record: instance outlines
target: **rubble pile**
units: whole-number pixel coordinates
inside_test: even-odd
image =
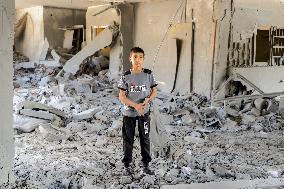
[[[51,69],[41,65],[36,65],[34,69],[21,68],[15,70],[15,82],[17,86],[14,91],[14,112],[15,146],[16,150],[14,170],[16,177],[15,188],[158,188],[165,184],[171,184],[228,180],[279,177],[283,176],[284,166],[283,151],[284,147],[281,98],[225,102],[221,107],[214,107],[207,98],[196,94],[181,95],[177,94],[167,95],[160,92],[154,103],[153,120],[159,119],[163,128],[159,128],[152,124],[151,133],[156,133],[153,143],[158,143],[166,138],[166,142],[162,144],[158,150],[153,146],[153,159],[150,167],[156,172],[154,176],[144,175],[140,166],[140,157],[139,137],[135,139],[133,154],[133,165],[135,174],[132,178],[122,174],[123,165],[121,161],[123,154],[121,132],[122,125],[121,104],[118,99],[118,91],[114,84],[109,81],[105,70],[99,72],[97,76],[83,74],[72,80],[58,82],[54,77],[60,71],[56,68]]]

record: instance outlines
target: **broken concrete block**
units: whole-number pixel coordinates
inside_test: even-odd
[[[269,102],[267,110],[268,112],[277,113],[279,109],[279,104],[275,99],[271,99]]]
[[[215,148],[211,148],[206,154],[209,156],[214,156],[222,151],[223,150],[217,147],[213,147]]]
[[[65,30],[64,34],[63,47],[64,48],[69,50],[73,47],[72,44],[73,40],[74,30]]]
[[[189,176],[191,173],[192,169],[189,167],[181,167],[181,173],[185,176]]]
[[[198,118],[196,115],[192,114],[187,114],[183,116],[182,119],[182,123],[188,125],[194,123],[195,123]]]
[[[122,176],[120,179],[120,183],[123,184],[128,184],[132,183],[132,178],[129,176]]]
[[[51,81],[51,77],[50,76],[46,76],[46,77],[41,78],[40,82],[37,84],[40,86],[47,86],[50,81]]]
[[[111,126],[112,127],[109,127],[107,132],[108,136],[114,137],[119,135],[119,129],[122,128],[123,123],[121,122],[123,121],[118,120],[114,120]]]
[[[203,139],[198,137],[192,136],[185,136],[184,139],[186,142],[191,143],[198,143],[202,144],[206,141]]]
[[[226,110],[226,114],[232,116],[233,117],[237,117],[239,115],[238,111],[229,107],[226,107],[225,112]]]
[[[17,109],[18,111],[22,109],[39,110],[47,111],[51,113],[59,116],[63,118],[67,118],[67,114],[64,112],[53,107],[43,104],[35,102],[29,101],[26,101],[22,102],[17,105]]]
[[[264,110],[262,109],[267,109],[268,105],[268,101],[266,99],[258,98],[259,99],[255,99],[253,102],[254,105],[256,109],[258,109],[260,111]]]
[[[39,63],[39,65],[43,65],[47,68],[55,68],[62,67],[62,66],[58,61],[54,60],[40,60]]]
[[[166,173],[167,172],[163,169],[162,168],[158,169],[155,173],[155,175],[159,178],[165,177],[164,176]]]
[[[147,175],[144,177],[143,178],[142,182],[145,184],[154,185],[154,181],[155,181],[154,177],[150,176],[151,175]]]
[[[261,131],[262,129],[263,131],[263,124],[261,123],[255,123],[252,125],[252,129],[257,132]]]
[[[92,118],[97,112],[101,111],[101,109],[99,106],[98,108],[94,108],[81,112],[77,114],[73,114],[72,117],[76,120],[83,120]]]
[[[255,122],[256,118],[254,115],[244,114],[242,116],[242,120],[244,124],[248,124],[254,122]]]
[[[15,67],[13,67],[17,70],[18,69],[25,68],[26,69],[35,68],[36,64],[35,62],[23,62],[15,64]]]
[[[48,42],[47,38],[45,38],[42,48],[40,55],[38,60],[45,60],[46,58],[46,57],[48,50],[49,46],[49,42]]]
[[[63,131],[56,128],[51,124],[50,123],[48,124],[41,124],[38,129],[41,134],[46,140],[51,142],[63,140],[67,140],[70,136],[68,133]]]
[[[216,176],[221,177],[226,177],[224,178],[232,177],[234,176],[232,172],[224,167],[219,165],[215,165],[211,166],[212,169]]]
[[[109,120],[106,116],[103,115],[104,111],[103,109],[102,111],[100,111],[96,113],[95,112],[95,117],[98,121],[99,120],[106,122]]]
[[[280,178],[282,175],[281,176],[282,172],[281,170],[270,170],[267,172],[271,177],[276,178]]]
[[[23,132],[31,132],[35,130],[40,124],[48,123],[48,121],[46,120],[32,118],[19,115],[13,114],[14,120],[13,126],[14,128],[19,130]]]
[[[110,45],[112,41],[114,33],[116,33],[116,29],[113,29],[109,27],[109,28],[104,29],[94,40],[87,44],[87,46],[86,46],[74,56],[66,62],[63,68],[65,72],[70,72],[68,73],[76,74],[76,73],[79,69],[80,64],[84,61],[83,60],[95,53],[97,51],[104,48],[105,47]]]
[[[59,63],[60,59],[60,57],[56,52],[54,49],[51,51],[51,54],[55,61]]]
[[[252,108],[250,112],[255,116],[257,117],[261,115],[261,110],[260,110],[256,108]]]
[[[99,136],[101,137],[98,137],[96,142],[95,145],[97,147],[102,147],[109,141],[103,136]]]

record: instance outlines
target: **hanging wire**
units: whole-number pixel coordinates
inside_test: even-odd
[[[161,41],[162,42],[160,42],[155,54],[152,67],[152,70],[154,70],[154,67],[157,60],[158,55],[160,50],[163,45],[166,38],[170,29],[171,28],[174,21],[180,9],[186,0],[180,0],[178,4],[179,4],[178,8],[176,10],[175,14],[171,17],[168,28],[167,29],[167,30],[164,35]],[[186,4],[185,5],[186,7]]]

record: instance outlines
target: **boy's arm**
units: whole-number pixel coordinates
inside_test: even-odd
[[[152,101],[157,95],[157,88],[156,87],[152,87],[151,89],[151,93],[149,97],[145,98],[144,103],[143,101],[143,105],[146,105]]]
[[[128,98],[127,99],[126,92],[126,91],[120,89],[119,94],[119,99],[123,104],[133,107],[139,114],[140,115],[144,115],[144,105],[141,103],[136,103],[134,102]]]

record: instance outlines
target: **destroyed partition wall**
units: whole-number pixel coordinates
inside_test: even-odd
[[[13,178],[12,170],[14,154],[14,145],[12,123],[13,125],[13,116],[12,118],[13,110],[12,106],[13,102],[13,88],[12,84],[13,76],[13,49],[14,27],[14,22],[15,2],[12,0],[2,0],[0,3],[0,68],[0,77],[2,84],[0,90],[0,118],[1,122],[0,127],[1,130],[0,135],[0,185],[9,181],[11,182]]]
[[[235,0],[234,3],[234,14],[232,20],[233,26],[230,34],[232,39],[229,45],[228,61],[229,65],[229,74],[233,74],[237,73],[245,77],[260,89],[266,93],[278,92],[282,92],[284,87],[283,83],[284,79],[283,70],[284,38],[283,7],[283,3],[281,0],[271,1],[264,1],[260,3],[256,0],[251,1]]]
[[[61,8],[51,7],[44,7],[43,10],[44,33],[44,35],[47,39],[49,43],[51,48],[62,47],[63,47],[64,34],[65,30],[60,30],[59,28],[71,27],[75,25],[84,25],[84,29],[85,28],[86,22],[86,10],[72,9]]]
[[[98,13],[110,6],[111,5],[104,5],[102,6],[98,6],[90,7],[87,9],[86,20],[86,40],[88,44],[96,37],[96,29],[99,28],[105,28],[105,27],[113,25],[115,23],[121,25],[121,15],[117,8],[111,8],[99,14],[96,13]],[[122,53],[123,47],[121,35],[119,35],[112,43],[110,51],[110,61],[109,68],[110,78],[113,79],[117,79],[120,69],[121,64],[122,66]]]
[[[44,33],[43,12],[43,8],[42,6],[39,6],[35,7],[21,9],[17,9],[16,11],[15,20],[16,25],[20,23],[17,22],[21,21],[21,18],[26,14],[27,14],[27,18],[26,22],[25,27],[23,27],[24,31],[20,31],[23,33],[19,37],[15,38],[15,43],[14,43],[16,51],[20,52],[24,55],[28,57],[31,61],[36,60],[39,58],[44,41]]]

